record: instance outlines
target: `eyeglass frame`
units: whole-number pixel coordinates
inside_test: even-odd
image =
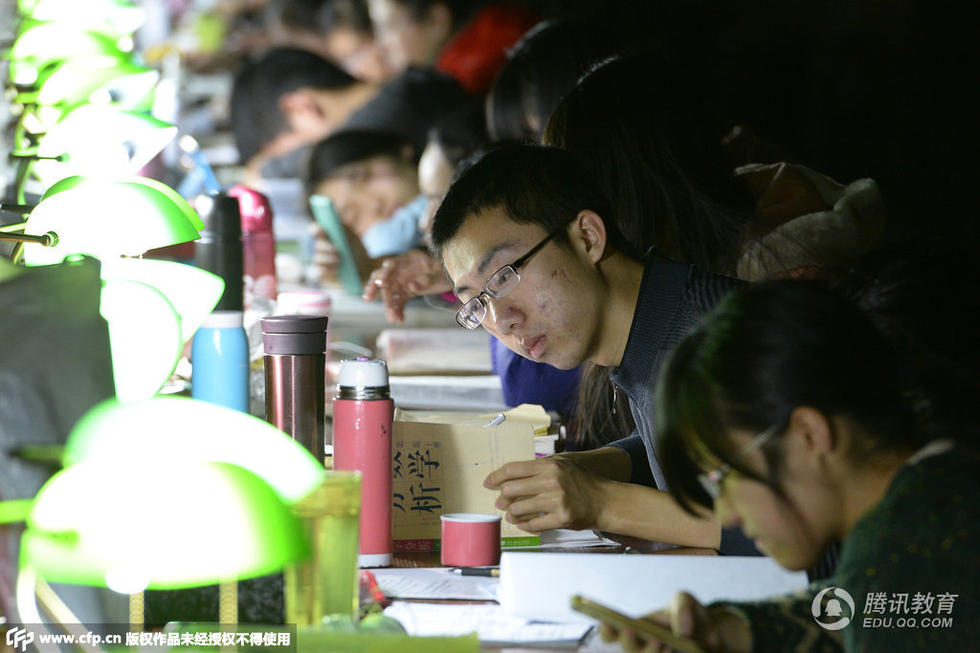
[[[510,293],[513,288],[501,294],[490,291],[487,287],[494,278],[508,267],[517,278],[518,284],[521,279],[520,268],[526,265],[528,261],[561,231],[560,229],[550,233],[529,251],[511,263],[502,266],[492,273],[482,287],[479,293],[462,304],[456,313],[456,321],[463,329],[474,330],[480,326],[485,318],[488,302],[482,297],[486,296],[491,299],[499,299]],[[473,327],[464,323],[463,312],[472,302],[476,302],[483,310],[483,314]],[[475,314],[474,310],[470,309],[470,314]]]
[[[697,479],[702,488],[715,501],[721,496],[723,483],[727,477],[734,469],[731,464],[726,463],[710,471],[699,473]],[[783,429],[780,424],[776,424],[754,436],[752,440],[737,451],[733,457],[733,461],[739,461],[747,455],[765,444]]]

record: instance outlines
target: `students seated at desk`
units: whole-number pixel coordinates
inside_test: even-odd
[[[399,255],[421,245],[420,222],[429,200],[419,193],[417,167],[429,129],[446,115],[470,101],[453,78],[430,70],[410,70],[381,86],[373,98],[353,113],[340,129],[316,145],[309,162],[306,178],[308,193],[327,196],[332,200],[342,222],[363,244],[367,256],[357,256],[362,280],[379,265],[381,257]],[[337,256],[322,230],[315,230],[315,257],[328,260]],[[334,274],[329,264],[321,267],[320,273],[328,277]]]
[[[463,305],[457,319],[469,329],[481,325],[520,356],[568,370],[587,360],[614,368],[613,379],[629,397],[638,433],[615,446],[505,465],[488,476],[484,484],[501,492],[497,505],[506,511],[508,520],[531,532],[555,528],[592,528],[681,545],[718,548],[721,536],[718,524],[686,514],[667,493],[662,467],[655,455],[652,422],[653,386],[659,366],[675,343],[694,326],[699,317],[739,282],[653,255],[641,260],[629,256],[606,198],[593,179],[571,154],[555,148],[516,144],[491,151],[460,174],[448,192],[434,218],[431,236],[433,250],[440,256]],[[725,551],[739,539],[734,533],[720,544]],[[652,476],[659,490],[635,483]]]
[[[651,616],[712,650],[741,651],[916,651],[965,650],[974,645],[978,579],[976,543],[980,529],[973,503],[980,494],[977,453],[947,438],[924,442],[905,396],[897,351],[859,310],[841,296],[807,282],[779,281],[745,288],[726,297],[696,332],[679,344],[662,373],[657,400],[658,450],[672,495],[694,515],[713,505],[716,519],[724,525],[739,525],[769,555],[789,569],[803,569],[814,563],[831,540],[844,540],[836,575],[795,595],[748,603],[719,602],[705,607],[682,592],[667,611]],[[640,645],[632,633],[603,628],[606,639],[619,635],[627,651]]]

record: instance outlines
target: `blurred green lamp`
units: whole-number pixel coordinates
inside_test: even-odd
[[[39,157],[33,164],[33,173],[48,187],[68,176],[91,175],[122,176],[135,174],[169,143],[177,134],[177,127],[159,120],[146,113],[126,111],[115,105],[83,105],[71,111],[42,137],[34,153]]]
[[[87,254],[103,260],[124,255],[137,256],[151,249],[198,239],[203,223],[186,201],[164,184],[143,178],[128,178],[117,180],[77,176],[64,179],[50,188],[22,225],[24,233],[9,233],[15,226],[7,226],[0,233],[0,239],[26,242],[23,252],[25,264],[36,265],[58,263],[70,254]]]
[[[183,344],[189,340],[219,299],[224,288],[224,282],[220,277],[200,268],[163,260],[108,258],[103,264],[101,274],[103,281],[100,312],[108,324],[114,378],[117,398],[123,401],[146,399],[157,393],[173,372],[182,352]]]
[[[101,274],[104,281],[135,281],[151,286],[166,297],[176,313],[180,323],[180,339],[183,344],[190,339],[217,303],[224,289],[224,282],[222,278],[202,268],[164,260],[133,258],[119,258],[103,260]]]
[[[173,305],[162,292],[148,284],[130,280],[111,280],[104,282],[101,294],[100,314],[107,321],[116,394],[120,400],[129,401],[151,397],[159,390],[171,375],[181,354],[183,343],[179,318]]]
[[[104,586],[129,594],[148,589],[169,589],[204,585],[269,574],[309,555],[309,546],[301,524],[274,490],[257,475],[237,465],[214,462],[151,462],[147,458],[120,465],[114,462],[87,462],[71,466],[54,475],[40,490],[32,506],[21,543],[20,568],[51,582]]]
[[[152,460],[163,466],[178,465],[183,461],[208,461],[228,463],[248,469],[272,487],[279,497],[288,504],[293,504],[310,494],[324,480],[324,468],[304,447],[275,427],[255,417],[211,403],[188,398],[159,396],[147,400],[127,403],[116,400],[107,400],[95,406],[78,421],[69,436],[63,457],[64,465],[69,466],[84,462],[95,462],[120,468],[131,467],[134,461]]]
[[[204,223],[198,214],[175,190],[163,183],[151,178],[134,176],[115,180],[117,182],[131,184],[145,187],[151,195],[159,195],[162,200],[169,200],[175,209],[181,212],[198,231],[204,229]],[[43,200],[56,194],[88,183],[90,178],[83,176],[76,176],[66,178],[54,184],[40,197]]]
[[[132,39],[128,35],[117,39],[93,32],[84,30],[73,24],[61,22],[42,22],[33,25],[22,31],[15,41],[6,57],[10,61],[8,77],[16,86],[34,86],[39,80],[40,74],[46,67],[75,57],[108,56],[127,62],[131,57]]]
[[[20,0],[18,7],[20,14],[27,19],[38,21],[64,22],[72,24],[78,28],[88,30],[116,38],[132,34],[145,22],[145,10],[124,0]]]
[[[89,56],[73,58],[50,67],[41,73],[33,88],[19,92],[14,99],[16,103],[26,105],[38,105],[60,108],[63,113],[83,103],[107,104],[112,103],[125,109],[146,110],[152,108],[152,91],[160,76],[157,70],[127,62],[111,56]]]

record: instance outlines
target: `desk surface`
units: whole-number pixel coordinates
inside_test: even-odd
[[[616,536],[621,542],[614,546],[607,546],[555,549],[548,549],[552,553],[593,553],[597,554],[620,553],[652,554],[663,555],[698,555],[713,556],[718,554],[714,549],[686,547],[681,547]],[[392,567],[401,568],[432,568],[441,566],[440,554],[437,550],[429,552],[398,552],[393,554]],[[521,551],[535,551],[535,548],[521,549]]]
[[[628,553],[666,555],[699,555],[712,556],[718,553],[712,549],[681,547],[616,535],[604,534],[608,538],[617,540],[618,544],[611,546],[558,549],[550,549],[551,552],[606,554],[610,553],[619,554]],[[581,653],[614,653],[622,650],[618,644],[602,642],[597,635],[597,631],[593,631],[582,644],[575,647],[563,646],[523,646],[519,645],[503,647],[481,646],[481,650],[496,651],[503,653],[532,653],[577,651]],[[442,566],[439,552],[398,552],[393,555],[392,566],[399,568],[422,568]]]

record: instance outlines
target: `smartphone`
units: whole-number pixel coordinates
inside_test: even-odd
[[[326,196],[315,194],[308,199],[315,220],[324,230],[338,252],[339,260],[338,276],[342,286],[347,293],[353,295],[361,295],[363,284],[357,264],[342,223],[332,201]]]
[[[571,607],[575,610],[606,623],[619,628],[628,628],[639,635],[655,639],[682,653],[704,653],[704,649],[695,641],[685,637],[674,634],[670,628],[656,624],[648,620],[632,618],[580,595],[572,595],[571,600]]]

